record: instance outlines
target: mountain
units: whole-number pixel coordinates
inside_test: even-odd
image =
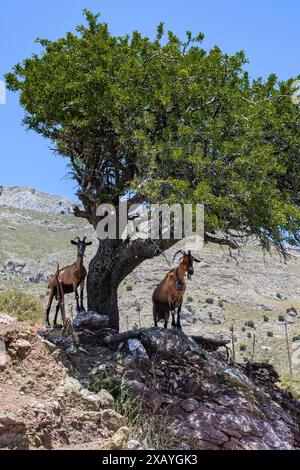
[[[50,195],[29,187],[6,187],[0,186],[0,206],[24,210],[32,210],[43,213],[55,215],[68,214],[72,214],[72,208],[74,203],[66,198],[56,195]]]

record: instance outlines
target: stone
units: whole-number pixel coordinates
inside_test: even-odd
[[[7,362],[6,353],[6,346],[4,341],[0,340],[0,370],[5,367]]]
[[[12,448],[23,449],[27,448],[26,428],[26,424],[23,418],[19,417],[12,413],[0,412],[0,448]]]
[[[192,412],[198,409],[199,407],[199,403],[194,399],[190,398],[181,402],[181,406],[184,410],[188,412]]]
[[[108,326],[109,317],[107,315],[103,315],[93,311],[82,311],[78,313],[77,313],[76,317],[73,322],[73,325],[75,329],[85,329],[93,331],[93,330],[97,330],[105,328]]]
[[[145,358],[148,359],[148,355],[145,348],[142,344],[138,339],[130,339],[127,341],[128,347],[130,352],[133,357],[141,358]]]
[[[263,440],[253,436],[246,436],[242,438],[240,442],[243,446],[245,450],[271,450],[271,447],[266,444]]]
[[[102,389],[96,394],[100,400],[100,406],[102,409],[111,408],[114,406],[114,399],[112,395],[106,390],[104,389]]]
[[[129,439],[130,433],[130,429],[127,427],[121,427],[110,439],[106,444],[106,449],[109,450],[123,450],[127,448],[127,446]]]
[[[100,415],[101,419],[101,422],[108,430],[112,431],[116,431],[120,428],[121,428],[124,423],[124,417],[115,411],[111,409],[108,409],[101,411]]]
[[[16,323],[18,318],[12,317],[4,313],[0,312],[0,324],[8,325],[9,324]]]
[[[144,449],[141,443],[138,441],[134,439],[132,439],[128,441],[127,446],[127,450],[144,450]]]
[[[179,330],[167,330],[156,328],[150,328],[142,331],[141,338],[141,342],[147,351],[149,353],[154,354],[158,351],[166,356],[175,356],[173,355],[183,356],[185,352],[190,351],[196,353],[200,353],[201,350],[193,340],[191,340]]]
[[[32,346],[30,342],[26,340],[22,339],[18,339],[10,345],[9,352],[12,351],[14,351],[16,356],[23,359],[29,354],[32,348]]]

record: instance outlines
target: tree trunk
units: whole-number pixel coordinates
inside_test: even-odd
[[[118,240],[99,240],[99,246],[96,254],[90,263],[87,283],[88,305],[88,309],[104,314],[108,315],[110,319],[109,323],[109,327],[119,331],[118,291],[118,288],[123,279],[129,274],[143,261],[158,255],[163,251],[175,244],[177,240],[162,240],[155,242],[140,240],[122,242]]]

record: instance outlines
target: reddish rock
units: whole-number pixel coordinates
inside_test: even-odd
[[[271,450],[272,448],[267,445],[264,441],[256,437],[252,436],[246,436],[242,438],[240,442],[244,447],[245,450]]]
[[[192,412],[198,409],[199,407],[199,403],[194,399],[190,398],[181,402],[181,405],[184,410],[188,412]]]
[[[240,441],[234,438],[230,438],[230,440],[223,445],[222,448],[222,449],[227,450],[244,450],[245,448],[241,443]]]

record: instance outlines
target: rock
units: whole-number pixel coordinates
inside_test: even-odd
[[[187,351],[192,351],[200,354],[200,349],[194,341],[190,339],[180,331],[176,330],[164,330],[156,327],[156,328],[143,329],[141,335],[141,342],[150,356],[158,352],[167,356],[172,356],[176,355],[181,356]]]
[[[111,409],[114,405],[114,399],[112,395],[106,390],[105,389],[101,389],[97,394],[97,396],[100,400],[100,407],[103,409]]]
[[[107,450],[123,450],[127,448],[127,446],[129,439],[130,433],[130,429],[127,427],[121,427],[111,438],[106,444],[106,446],[105,446]]]
[[[181,402],[181,406],[185,411],[190,412],[197,410],[199,407],[199,403],[194,399],[190,398]]]
[[[128,441],[127,446],[127,450],[144,450],[144,449],[140,442],[136,440],[132,439]]]
[[[7,448],[27,449],[28,443],[26,436],[26,424],[23,418],[19,417],[12,413],[0,412],[0,448]]]
[[[7,362],[6,353],[6,346],[4,341],[0,340],[0,370],[5,367]]]
[[[251,436],[247,436],[242,439],[241,438],[240,444],[243,445],[244,449],[247,450],[271,450],[271,448],[260,439],[256,437]]]
[[[15,323],[17,322],[17,318],[13,317],[10,316],[4,313],[0,312],[0,324],[4,324],[6,325],[10,324]]]
[[[81,400],[85,405],[87,409],[95,411],[99,411],[101,409],[110,408],[114,405],[114,400],[110,393],[105,390],[100,390],[100,392],[96,394],[83,387],[81,383],[76,379],[69,376],[62,385],[56,390],[56,394],[57,398],[63,401],[66,400],[74,400],[74,402]]]
[[[26,340],[22,339],[17,339],[16,341],[11,344],[10,345],[8,352],[14,356],[16,356],[22,359],[24,359],[30,352],[32,348],[32,346],[30,342]]]
[[[76,317],[73,322],[75,329],[100,330],[99,329],[107,328],[108,324],[109,318],[107,315],[103,315],[93,311],[84,312],[86,311],[80,311],[76,316]]]
[[[112,431],[116,431],[120,428],[121,428],[124,423],[124,417],[115,411],[111,409],[108,409],[101,411],[100,415],[101,419],[101,422],[108,430]]]
[[[145,348],[144,347],[141,342],[137,339],[129,339],[127,342],[129,350],[133,357],[144,358],[148,359],[148,355]]]

